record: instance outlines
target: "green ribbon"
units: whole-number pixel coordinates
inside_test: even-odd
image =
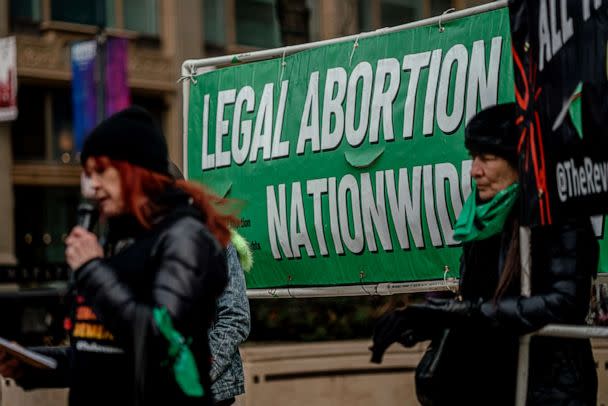
[[[189,343],[184,338],[181,333],[175,330],[170,316],[166,308],[155,308],[153,311],[153,318],[160,332],[167,340],[169,344],[168,351],[169,360],[171,360],[173,372],[177,383],[185,394],[192,397],[202,397],[204,394],[204,390],[200,382],[200,377],[194,357],[189,347]]]
[[[582,89],[582,83],[579,82],[575,90],[574,95],[571,97],[571,101],[569,107],[569,114],[572,122],[580,139],[583,139],[582,114],[582,95],[581,97]]]
[[[477,204],[477,188],[474,182],[471,193],[466,201],[455,225],[454,230],[454,239],[464,242],[486,239],[502,231],[505,221],[518,197],[519,193],[519,184],[515,183],[497,193],[490,201]]]

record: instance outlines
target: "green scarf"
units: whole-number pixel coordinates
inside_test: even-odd
[[[497,193],[490,201],[478,204],[477,201],[477,188],[475,183],[473,183],[472,191],[465,203],[456,223],[454,229],[454,239],[464,242],[486,239],[502,231],[504,223],[519,195],[519,184],[515,183]]]
[[[189,347],[189,343],[184,338],[181,333],[174,329],[171,318],[166,308],[155,308],[153,311],[153,317],[159,330],[169,343],[168,354],[169,359],[172,364],[173,373],[178,384],[184,393],[189,396],[196,397],[202,397],[204,394],[204,390],[200,382],[200,377],[194,357]]]

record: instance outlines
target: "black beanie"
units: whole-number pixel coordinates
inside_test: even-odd
[[[84,165],[89,157],[106,156],[112,160],[125,161],[137,166],[169,176],[168,170],[169,162],[167,145],[161,130],[150,113],[141,107],[133,106],[112,115],[101,123],[86,137],[81,154],[81,164]]]
[[[516,112],[515,103],[508,103],[493,106],[483,110],[473,117],[466,127],[465,132],[465,146],[472,154],[489,153],[502,157],[507,160],[515,167],[517,167],[518,157],[517,151],[518,139],[517,128],[515,124]]]

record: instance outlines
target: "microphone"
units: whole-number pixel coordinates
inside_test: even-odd
[[[89,202],[82,202],[78,205],[77,212],[77,224],[82,227],[91,232],[97,223],[99,217],[99,213],[97,207],[93,204]]]
[[[82,201],[77,208],[77,225],[83,227],[89,232],[93,232],[93,229],[97,223],[99,215],[96,205],[90,202],[86,201]],[[75,277],[74,270],[70,268],[68,279],[70,287],[68,293],[69,295],[75,285]]]
[[[81,194],[84,199],[79,205],[77,209],[77,224],[89,231],[92,232],[99,218],[99,213],[96,205],[92,202],[95,196],[95,191],[92,186],[90,178],[83,172],[81,175]]]

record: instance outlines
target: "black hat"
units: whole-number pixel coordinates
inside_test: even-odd
[[[495,154],[507,160],[515,166],[517,166],[518,158],[517,150],[518,140],[517,128],[515,124],[516,112],[515,103],[508,103],[493,106],[483,110],[473,117],[466,127],[465,132],[465,146],[472,154],[487,153]]]
[[[160,128],[156,123],[152,115],[142,107],[132,106],[113,115],[101,122],[88,136],[85,140],[81,155],[81,163],[84,165],[89,157],[96,156],[106,156],[113,160],[125,161],[137,166],[166,175],[168,175],[168,151],[165,139]]]

